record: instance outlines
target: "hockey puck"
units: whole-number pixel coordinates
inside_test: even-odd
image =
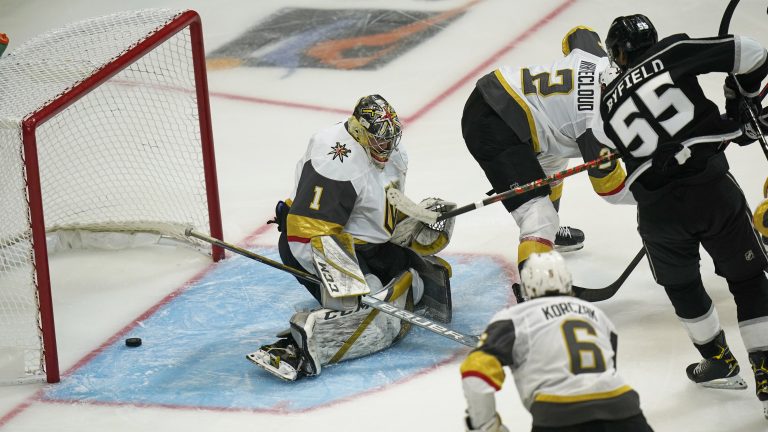
[[[133,337],[135,338],[127,338],[125,341],[125,345],[129,347],[136,347],[141,346],[142,342],[141,338],[137,338]]]

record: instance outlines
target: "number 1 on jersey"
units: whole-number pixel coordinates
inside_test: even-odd
[[[315,210],[320,210],[320,200],[323,193],[323,187],[318,186],[314,186],[314,195],[312,200],[310,204],[309,203],[309,208]]]

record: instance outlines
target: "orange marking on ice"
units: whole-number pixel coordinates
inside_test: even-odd
[[[451,18],[464,11],[481,0],[472,0],[466,4],[457,8],[451,9],[431,18],[404,26],[388,32],[358,37],[326,41],[319,43],[307,51],[307,55],[316,58],[321,62],[342,69],[355,69],[366,65],[385,55],[396,48],[395,43],[408,36],[420,32],[433,25]],[[361,46],[383,47],[370,56],[344,58],[344,51]]]

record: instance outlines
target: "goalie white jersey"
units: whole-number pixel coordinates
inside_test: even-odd
[[[311,139],[305,154],[296,164],[294,189],[289,200],[290,210],[287,219],[287,238],[293,255],[305,269],[314,272],[309,241],[313,237],[344,232],[351,234],[356,241],[379,244],[389,241],[397,221],[397,210],[387,202],[386,189],[390,187],[404,188],[408,160],[404,145],[400,144],[397,150],[393,152],[382,170],[371,162],[365,150],[348,132],[343,121],[316,133]]]
[[[595,114],[599,115],[600,81],[600,73],[610,65],[607,57],[599,57],[579,49],[574,49],[565,57],[547,65],[539,65],[520,67],[503,66],[494,72],[495,78],[499,80],[509,93],[526,113],[531,132],[531,138],[535,151],[568,158],[582,156],[575,141],[589,129]]]
[[[503,366],[508,366],[513,373],[521,401],[532,414],[534,425],[546,427],[569,425],[595,420],[612,420],[626,418],[640,413],[639,397],[616,372],[616,336],[613,325],[604,313],[589,303],[573,297],[542,297],[513,306],[496,314],[483,335],[479,347],[467,357],[461,368],[465,391],[469,404],[469,410],[491,410],[478,401],[488,401],[481,395],[500,389],[504,380]]]

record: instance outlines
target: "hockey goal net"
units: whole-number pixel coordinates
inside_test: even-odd
[[[0,59],[0,276],[0,382],[59,381],[59,373],[48,268],[46,238],[57,232],[76,230],[91,232],[148,232],[194,244],[183,232],[187,226],[221,239],[221,228],[200,18],[194,11],[143,10],[120,13],[75,23],[34,38]],[[222,255],[221,249],[207,249],[217,261]]]

